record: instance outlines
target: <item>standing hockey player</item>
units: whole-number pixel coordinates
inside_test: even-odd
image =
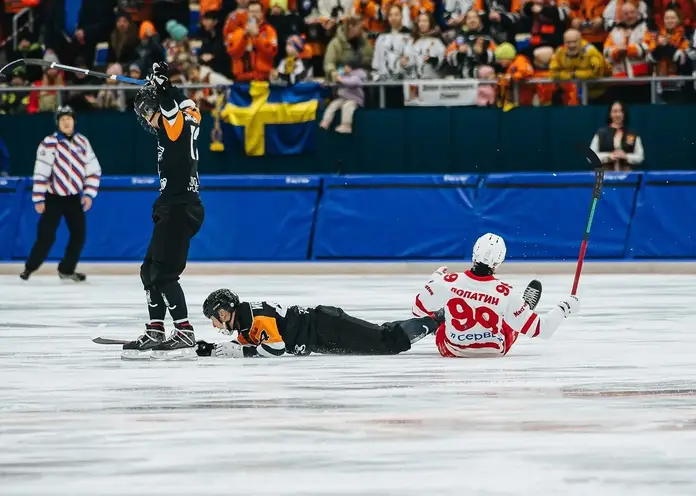
[[[512,294],[512,287],[494,276],[496,269],[503,263],[506,253],[505,241],[499,236],[489,233],[478,239],[473,250],[473,267],[464,273],[449,273],[444,266],[434,273],[424,290],[416,296],[412,313],[417,316],[424,316],[444,307],[444,322],[437,330],[435,339],[440,355],[447,357],[503,356],[508,353],[520,333],[532,338],[550,338],[566,317],[579,310],[579,299],[572,295],[562,301],[548,313],[541,315],[533,312],[541,296],[541,283],[535,280],[530,283],[522,296]]]
[[[313,352],[329,354],[378,355],[393,355],[409,350],[412,344],[436,330],[442,321],[442,313],[420,318],[385,323],[381,325],[370,323],[348,315],[340,308],[328,306],[318,306],[314,308],[304,308],[296,306],[284,307],[275,303],[261,302],[253,303],[240,301],[237,295],[228,289],[219,289],[210,294],[203,304],[203,312],[222,333],[236,335],[236,340],[216,344],[199,341],[197,353],[202,356],[209,356],[241,358],[248,357],[276,357],[284,354],[307,355]]]
[[[155,63],[148,83],[137,93],[134,104],[136,114],[144,127],[158,137],[158,172],[160,180],[160,194],[153,207],[154,228],[140,273],[146,294],[150,319],[145,332],[140,338],[124,345],[122,357],[127,358],[175,358],[195,356],[195,343],[194,330],[188,320],[186,301],[183,291],[178,281],[186,265],[191,238],[200,230],[204,216],[204,209],[199,196],[198,157],[197,139],[199,134],[200,114],[194,102],[186,97],[182,92],[171,85],[166,63]],[[168,308],[176,329],[166,341],[164,320]]]

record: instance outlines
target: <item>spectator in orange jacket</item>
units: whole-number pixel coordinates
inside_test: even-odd
[[[232,60],[232,73],[236,81],[268,80],[270,73],[274,68],[274,58],[278,51],[277,33],[273,27],[266,23],[262,6],[258,1],[252,0],[248,8],[249,18],[247,24],[242,28],[238,28],[231,34],[227,45],[229,54]]]
[[[523,105],[531,105],[535,94],[535,85],[521,84],[526,80],[533,78],[534,74],[534,67],[525,55],[518,55],[514,46],[509,43],[503,43],[495,49],[496,68],[499,75],[498,100],[498,105],[505,110],[509,110],[518,104]],[[518,103],[515,102],[514,93],[514,85],[518,83]]]
[[[678,13],[674,9],[669,9],[664,12],[664,27],[658,33],[650,32],[646,33],[644,41],[648,52],[648,60],[652,63],[656,65],[656,75],[663,76],[677,75],[683,73],[687,62],[687,51],[689,47],[689,43],[685,36],[684,28],[680,25],[681,23]]]
[[[200,15],[202,16],[206,13],[210,11],[220,11],[222,7],[222,0],[200,0]]]
[[[579,30],[581,32],[583,39],[592,44],[603,44],[607,35],[607,31],[603,14],[609,0],[569,0],[569,16],[571,20],[571,28]]]
[[[689,42],[685,35],[678,12],[672,9],[667,9],[663,14],[664,27],[657,32],[650,32],[646,34],[644,42],[647,48],[648,56],[648,61],[652,63],[655,75],[662,76],[687,75],[691,65],[688,60]],[[679,100],[682,96],[682,90],[685,85],[684,81],[665,81],[660,84],[662,100],[671,101]]]
[[[384,32],[386,28],[385,14],[388,10],[383,11],[378,0],[355,0],[353,6],[351,15],[362,17],[365,30],[367,33],[370,40],[374,41],[378,35]]]
[[[604,44],[604,56],[612,65],[613,77],[634,77],[647,76],[649,72],[649,67],[646,55],[645,36],[648,30],[645,21],[634,4],[626,3],[622,5],[622,21],[612,29]]]
[[[234,11],[230,12],[225,22],[223,29],[223,39],[227,39],[236,29],[245,27],[248,20],[248,14],[249,0],[237,0],[237,7]]]

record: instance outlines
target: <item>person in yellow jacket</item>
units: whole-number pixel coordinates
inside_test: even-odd
[[[564,34],[564,44],[555,51],[550,64],[550,74],[552,78],[561,80],[582,79],[591,80],[611,76],[611,67],[597,48],[583,39],[579,30],[569,29]],[[604,92],[604,88],[597,85],[589,85],[588,90],[590,99],[600,98]]]

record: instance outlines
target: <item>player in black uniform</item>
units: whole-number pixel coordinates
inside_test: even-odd
[[[441,309],[432,316],[385,323],[378,325],[348,315],[340,308],[328,306],[318,306],[312,309],[293,306],[286,308],[275,303],[261,302],[255,303],[241,302],[236,294],[227,289],[219,289],[209,295],[203,305],[203,312],[223,334],[237,335],[233,342],[216,343],[198,342],[197,354],[201,356],[236,357],[273,357],[285,354],[307,355],[313,352],[329,354],[376,355],[390,355],[409,350],[412,344],[429,334],[434,333],[444,320],[444,313]]]
[[[140,272],[147,298],[149,317],[145,333],[136,340],[124,345],[123,358],[169,358],[195,356],[195,340],[193,327],[189,324],[185,297],[178,280],[186,265],[191,238],[200,230],[204,216],[204,209],[199,196],[198,157],[197,139],[199,134],[200,113],[194,102],[170,84],[167,63],[154,63],[148,83],[137,93],[134,104],[136,114],[145,128],[158,137],[158,171],[160,182],[160,195],[153,205],[153,232]],[[164,320],[168,308],[176,329],[169,339],[165,340]]]

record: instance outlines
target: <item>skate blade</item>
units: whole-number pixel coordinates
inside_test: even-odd
[[[146,361],[150,359],[151,354],[151,350],[144,351],[128,349],[129,350],[123,350],[121,354],[121,360],[142,361]]]
[[[150,357],[150,359],[155,360],[197,360],[198,358],[195,347],[188,348],[182,348],[174,350],[158,351],[160,350],[152,350]]]

